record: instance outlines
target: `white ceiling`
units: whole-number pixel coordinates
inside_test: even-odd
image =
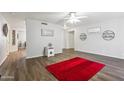
[[[59,21],[60,23],[63,19],[68,13],[66,12],[7,12],[9,13],[5,12],[7,13],[2,13],[2,15],[6,17],[7,19],[8,17],[8,21],[12,21],[10,20],[13,19],[11,20],[16,19],[16,21],[19,20],[17,21],[21,20],[24,20],[30,18],[31,19],[35,19],[49,22],[53,23],[58,24]]]
[[[64,22],[64,17],[70,12],[6,12],[2,13],[3,17],[4,15],[10,23],[13,23],[15,19],[16,24],[17,22],[21,22],[28,18],[41,20],[53,23],[58,24],[63,26]],[[124,12],[77,12],[77,15],[83,16],[84,15],[89,17],[86,19],[82,19],[81,22],[82,24],[95,22],[97,21],[101,21],[107,19],[117,18],[124,17]]]

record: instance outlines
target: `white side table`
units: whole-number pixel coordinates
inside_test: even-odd
[[[50,57],[50,56],[54,56],[55,55],[54,52],[54,48],[51,48],[45,47],[45,56]]]

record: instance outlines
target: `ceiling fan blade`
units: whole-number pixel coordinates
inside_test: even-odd
[[[87,16],[76,16],[74,17],[78,19],[89,18]],[[66,17],[64,18],[65,20],[70,19],[70,17]]]
[[[77,19],[89,18],[86,16],[78,16],[80,17],[76,16]]]
[[[64,19],[71,19],[69,17],[65,17]]]

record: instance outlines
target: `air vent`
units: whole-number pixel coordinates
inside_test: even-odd
[[[49,25],[46,23],[40,23],[43,25]]]

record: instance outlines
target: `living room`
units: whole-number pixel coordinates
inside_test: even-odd
[[[0,82],[0,91],[6,93],[12,92],[13,93],[35,93],[33,92],[40,93],[48,93],[52,92],[57,93],[108,93],[106,92],[115,93],[119,93],[124,92],[123,88],[124,84],[123,80],[124,80],[124,42],[123,35],[124,25],[124,8],[122,0],[80,0],[37,0],[0,0]]]
[[[4,43],[0,43],[4,45],[0,48],[6,48],[5,51],[1,52],[1,65],[0,69],[1,73],[1,80],[57,80],[61,80],[68,81],[72,80],[76,81],[80,80],[84,81],[85,80],[96,80],[100,81],[109,80],[109,81],[122,80],[124,79],[123,68],[124,51],[123,46],[124,46],[123,39],[123,27],[124,13],[111,12],[111,13],[104,12],[100,13],[96,12],[92,13],[88,12],[87,13],[81,12],[40,12],[32,13],[34,12],[24,13],[19,13],[13,12],[11,13],[1,13],[1,20],[6,20],[2,23],[8,23],[8,33],[7,37],[3,36]],[[80,73],[75,75],[80,77],[71,79],[67,79],[69,75],[65,76],[61,73],[59,78],[56,73],[59,72],[58,66],[53,70],[58,70],[55,74],[54,71],[51,72],[47,67],[54,65],[58,63],[63,63],[69,60],[71,64],[76,61],[72,60],[78,57],[83,59],[82,60],[86,60],[98,63],[103,66],[97,71],[92,72],[88,75],[84,75],[90,72],[91,68],[85,72]],[[63,65],[59,68],[64,69],[62,73],[70,73],[70,77],[72,77],[71,71],[66,69]],[[13,39],[13,30],[18,31],[15,35],[16,39]],[[79,68],[76,73],[81,71]],[[23,44],[19,43],[23,41]],[[68,69],[71,66],[67,66]],[[89,67],[88,65],[84,68]],[[77,62],[75,65],[79,64]],[[83,77],[88,77],[84,79]],[[84,69],[82,68],[82,72]]]

